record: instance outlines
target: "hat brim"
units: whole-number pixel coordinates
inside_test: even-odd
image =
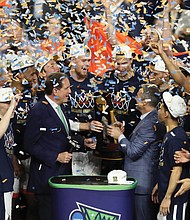
[[[20,68],[14,68],[10,69],[13,71],[17,71],[20,70],[34,66],[34,63],[33,65],[31,64],[29,65],[27,65]]]
[[[56,63],[59,59],[59,56],[58,55],[54,55],[50,57],[47,57],[47,61],[43,63],[43,64],[40,68],[36,67],[36,66],[35,64],[35,69],[39,72],[41,72],[43,69],[46,64],[47,66],[47,64],[50,60],[54,60]]]
[[[1,103],[11,102],[11,99],[6,99],[8,100],[0,100],[0,104]]]
[[[171,115],[172,114],[173,115],[170,109],[171,106],[172,96],[169,92],[164,92],[162,96],[163,98],[163,100],[168,109]]]

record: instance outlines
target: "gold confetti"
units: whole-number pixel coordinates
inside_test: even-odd
[[[8,181],[8,179],[4,179],[3,181],[2,179],[2,183],[4,183]]]
[[[42,103],[48,105],[48,102],[44,101],[42,101]]]

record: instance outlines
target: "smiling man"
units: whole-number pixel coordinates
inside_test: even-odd
[[[138,124],[141,113],[136,109],[136,105],[135,97],[139,89],[140,85],[144,83],[143,77],[141,74],[141,69],[134,68],[133,61],[133,51],[128,45],[124,44],[119,44],[114,47],[112,52],[112,56],[114,63],[115,70],[108,71],[104,74],[103,81],[99,86],[99,88],[102,92],[106,94],[108,93],[110,96],[109,106],[113,109],[115,119],[125,125],[125,131],[124,133],[126,137],[129,137],[136,125]],[[103,174],[108,174],[111,170],[116,169],[122,169],[123,165],[123,160],[119,157],[122,160],[114,160],[115,152],[108,156],[113,158],[110,159],[107,155],[103,157],[108,159],[103,160],[102,166],[103,168]],[[106,131],[102,138],[103,140],[104,138],[103,145],[99,137],[97,144],[97,150],[101,151],[106,148],[108,140],[106,136]],[[107,118],[105,114],[103,118]]]
[[[94,76],[92,73],[88,72],[89,64],[90,64],[91,54],[90,49],[86,46],[82,44],[76,44],[72,46],[71,47],[70,51],[71,59],[71,68],[69,74],[69,80],[71,84],[74,88],[71,92],[70,100],[69,104],[71,109],[70,108],[71,113],[69,116],[71,119],[76,120],[76,118],[81,119],[78,121],[88,121],[93,118],[93,114],[94,104],[93,94],[95,91],[95,84],[93,84],[94,80]]]
[[[162,92],[170,88],[171,87],[171,83],[169,83],[169,74],[167,69],[163,61],[160,56],[156,56],[150,63],[149,67],[150,71],[149,77],[150,83],[154,84],[158,86],[160,92]]]
[[[62,104],[67,102],[71,91],[69,81],[66,75],[62,73],[54,73],[47,76],[45,91],[45,97],[38,102],[31,110],[28,117],[26,128],[24,146],[25,150],[31,155],[30,175],[29,179],[28,190],[36,194],[37,204],[40,220],[52,220],[51,209],[52,209],[49,189],[48,184],[48,179],[53,176],[68,174],[71,174],[71,162],[72,154],[70,153],[71,149],[69,142],[70,132],[69,124],[63,112]]]
[[[102,85],[99,88],[111,94],[111,100],[116,118],[119,122],[125,121],[125,136],[129,136],[139,121],[140,112],[136,111],[135,102],[135,97],[139,89],[140,85],[144,83],[144,80],[141,74],[141,68],[134,68],[133,61],[133,51],[128,45],[124,44],[117,44],[112,52],[112,56],[114,61],[114,65],[115,69],[113,71],[109,71],[105,73]]]
[[[96,92],[97,88],[95,77],[92,73],[88,71],[90,63],[91,57],[91,52],[89,47],[83,44],[73,44],[70,49],[71,63],[71,67],[68,76],[70,83],[73,88],[71,92],[70,97],[68,104],[68,109],[67,113],[70,120],[88,123],[94,121],[96,124],[94,113],[94,93]],[[72,171],[73,175],[100,175],[101,160],[95,157],[93,151],[96,146],[96,142],[92,135],[92,131],[84,131],[82,132],[78,132],[79,135],[86,137],[89,144],[85,152],[73,152],[73,157],[72,161],[73,161]]]

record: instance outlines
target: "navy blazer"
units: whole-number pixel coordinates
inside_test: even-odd
[[[154,130],[154,126],[158,119],[157,111],[153,109],[146,117],[140,121],[134,130],[129,141],[127,138],[121,139],[120,144],[122,150],[125,154],[124,168],[128,176],[135,178],[138,182],[137,186],[134,193],[141,194],[151,194],[153,188],[155,183],[155,179],[157,172],[158,167],[159,151],[159,144]]]
[[[45,98],[43,98],[30,110],[27,121],[25,134],[24,139],[24,148],[31,156],[30,175],[29,179],[28,190],[37,193],[49,193],[48,179],[53,176],[64,174],[71,174],[71,162],[67,164],[66,163],[62,164],[62,163],[56,161],[58,154],[62,152],[69,151],[70,149],[66,131],[62,122],[56,112]]]

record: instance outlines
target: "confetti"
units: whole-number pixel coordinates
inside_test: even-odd
[[[46,131],[48,129],[44,128],[40,128],[40,131]]]
[[[2,183],[4,183],[8,181],[8,179],[4,179],[3,181],[2,179]]]

